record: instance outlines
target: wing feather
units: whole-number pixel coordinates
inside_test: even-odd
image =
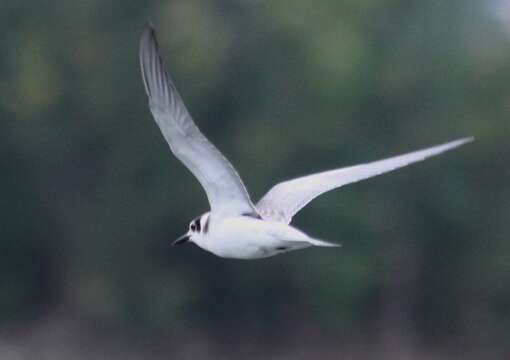
[[[284,222],[288,224],[296,213],[316,197],[326,192],[345,185],[359,181],[401,168],[411,164],[442,153],[460,146],[473,140],[473,138],[465,138],[432,147],[393,157],[373,162],[323,172],[283,182],[276,185],[257,203],[257,208],[262,218],[267,219]]]
[[[164,137],[168,143],[173,154],[189,169],[198,180],[206,192],[212,211],[233,215],[247,213],[256,215],[256,210],[242,181],[230,162],[203,135],[193,121],[171,79],[164,68],[164,64],[159,53],[159,49],[154,29],[148,24],[141,37],[139,53],[143,83],[148,97],[150,110]]]

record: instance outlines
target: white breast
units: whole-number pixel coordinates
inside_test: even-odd
[[[207,233],[202,234],[193,240],[200,247],[220,257],[244,259],[253,259],[267,257],[291,250],[299,249],[310,246],[308,242],[309,237],[305,234],[295,228],[279,222],[261,220],[243,216],[217,219],[213,216],[210,220],[209,228]]]

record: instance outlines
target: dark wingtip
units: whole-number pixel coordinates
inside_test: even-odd
[[[147,21],[144,26],[140,39],[139,52],[139,59],[141,68],[142,78],[145,90],[148,97],[151,97],[151,93],[150,88],[147,82],[147,70],[144,63],[147,59],[144,59],[150,51],[150,48],[158,49],[158,45],[157,41],[156,34],[154,27],[150,21]]]
[[[154,29],[153,23],[149,20],[148,19],[145,23],[144,28],[147,29]]]
[[[143,39],[152,38],[156,39],[156,34],[154,25],[150,21],[146,21],[143,29],[141,38]]]
[[[156,104],[161,107],[169,106],[169,96],[178,97],[177,93],[171,96],[170,92],[176,92],[175,88],[172,83],[165,69],[163,61],[160,54],[156,31],[150,22],[147,22],[140,38],[139,53],[139,58],[142,78],[146,93],[152,104]]]
[[[152,43],[157,47],[157,40],[156,33],[154,27],[151,22],[146,22],[140,38],[140,52],[141,54],[145,46],[146,46]]]

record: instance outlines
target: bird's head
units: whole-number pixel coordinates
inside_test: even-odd
[[[208,212],[194,219],[190,222],[188,232],[180,237],[171,244],[174,246],[182,244],[189,242],[195,242],[199,238],[200,238],[209,232],[209,227],[210,213]]]

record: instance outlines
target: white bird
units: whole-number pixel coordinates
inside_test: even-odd
[[[229,162],[200,131],[193,121],[165,68],[160,55],[154,29],[148,24],[141,37],[139,52],[142,76],[151,112],[172,152],[196,177],[206,192],[211,210],[190,222],[188,233],[175,240],[174,245],[191,242],[218,256],[227,258],[250,259],[264,258],[294,250],[314,246],[330,247],[339,245],[311,237],[289,224],[296,213],[317,196],[336,188],[397,169],[453,149],[473,140],[473,138],[466,138],[378,161],[319,173],[283,182],[274,186],[257,204],[253,204],[247,191],[236,171]]]

